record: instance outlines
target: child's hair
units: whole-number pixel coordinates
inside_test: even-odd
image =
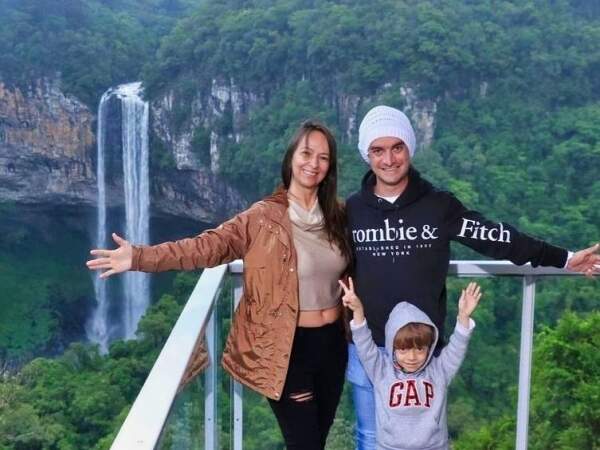
[[[395,336],[393,345],[394,349],[402,349],[402,350],[414,348],[422,348],[431,346],[434,336],[433,328],[429,325],[423,323],[411,322],[400,328],[397,332]]]

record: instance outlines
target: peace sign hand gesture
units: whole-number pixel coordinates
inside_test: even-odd
[[[354,290],[353,280],[350,276],[348,279],[348,286],[341,280],[338,281],[344,292],[342,299],[343,305],[353,311],[353,318],[355,325],[361,325],[365,320],[363,305]]]

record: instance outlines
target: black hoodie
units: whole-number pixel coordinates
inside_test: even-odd
[[[533,265],[564,267],[568,252],[522,233],[508,224],[489,221],[478,212],[466,209],[451,193],[437,189],[412,167],[408,173],[409,181],[405,190],[393,204],[374,195],[375,175],[370,170],[363,179],[361,191],[350,196],[347,201],[347,213],[355,259],[355,284],[357,293],[364,305],[365,313],[377,345],[384,346],[384,326],[393,307],[401,301],[408,301],[424,311],[434,322],[443,338],[443,325],[446,314],[446,293],[445,280],[447,275],[450,255],[450,241],[455,240],[482,254],[498,259],[507,259],[519,265],[529,262]]]

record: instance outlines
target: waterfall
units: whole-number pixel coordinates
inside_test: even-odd
[[[110,91],[106,91],[101,98],[98,110],[97,133],[97,188],[98,192],[96,237],[95,244],[95,248],[107,248],[106,227],[106,197],[105,174],[105,136],[106,132],[105,127],[107,112],[107,102],[110,95]],[[103,352],[107,351],[108,341],[108,304],[107,285],[106,281],[99,278],[99,272],[95,272],[93,276],[95,293],[97,304],[91,316],[86,325],[86,334],[90,340],[99,344]]]
[[[149,243],[149,165],[148,132],[149,105],[140,98],[141,83],[128,83],[109,90],[102,96],[98,110],[97,149],[97,172],[98,204],[95,248],[113,248],[114,244],[107,235],[106,178],[106,140],[108,100],[114,95],[120,100],[122,121],[121,126],[121,144],[123,167],[123,184],[125,215],[124,237],[132,243],[145,244]],[[88,339],[99,344],[102,351],[106,352],[111,339],[117,337],[128,339],[134,338],[138,322],[149,304],[150,292],[149,278],[147,274],[135,272],[129,272],[121,276],[123,292],[122,299],[115,299],[112,303],[110,298],[114,291],[108,289],[110,281],[99,279],[99,274],[94,274],[94,285],[97,305],[86,325]],[[122,312],[120,320],[116,323],[111,323],[111,317],[109,313],[113,308]]]
[[[123,170],[125,205],[126,239],[133,243],[140,244],[149,244],[149,169],[148,128],[149,104],[140,98],[141,83],[132,83],[119,86],[116,93],[121,100],[122,108],[122,130]],[[150,294],[149,275],[141,272],[127,272],[124,276],[124,297],[123,334],[126,339],[134,338],[139,320],[148,306]]]

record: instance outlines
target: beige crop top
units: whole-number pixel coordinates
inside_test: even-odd
[[[339,303],[341,296],[341,289],[338,282],[347,267],[347,262],[335,244],[329,242],[323,224],[323,217],[321,209],[317,200],[310,211],[306,211],[290,198],[288,212],[292,225],[293,240],[297,255],[297,271],[299,282],[299,295],[300,311],[306,311],[321,310],[334,307]]]

